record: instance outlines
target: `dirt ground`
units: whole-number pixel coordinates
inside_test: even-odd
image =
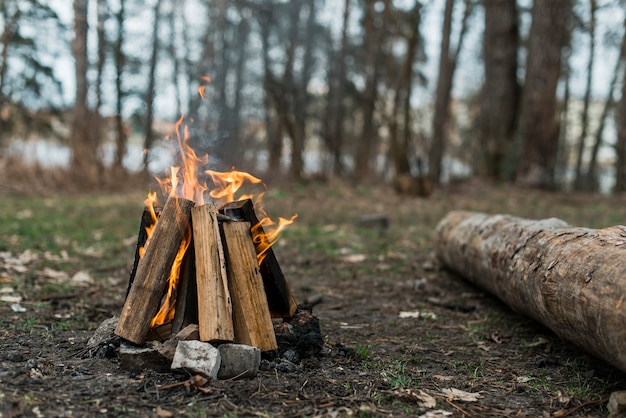
[[[167,389],[162,386],[190,379],[189,375],[167,371],[121,369],[118,359],[90,357],[84,346],[101,320],[120,314],[134,250],[132,241],[125,243],[128,251],[102,279],[57,295],[37,291],[45,261],[34,249],[31,261],[24,259],[20,270],[6,260],[21,256],[7,253],[0,260],[0,281],[30,280],[31,286],[21,294],[26,312],[17,312],[10,302],[0,302],[0,417],[32,416],[37,417],[159,417],[182,416],[335,417],[352,416],[497,417],[504,416],[561,417],[606,416],[607,397],[614,391],[626,389],[626,374],[562,341],[548,329],[511,311],[507,306],[439,265],[433,253],[435,224],[450,210],[461,209],[514,214],[534,218],[557,216],[573,224],[594,227],[626,222],[626,199],[508,189],[470,182],[441,189],[427,200],[398,196],[379,188],[352,189],[341,185],[311,185],[269,194],[266,198],[269,212],[287,216],[298,212],[299,218],[274,249],[298,302],[322,298],[312,311],[319,320],[325,343],[320,355],[302,360],[293,371],[266,370],[253,378],[211,382],[200,388],[189,384]],[[87,256],[70,269],[98,270],[98,263]],[[389,224],[363,221],[362,215],[383,215]]]

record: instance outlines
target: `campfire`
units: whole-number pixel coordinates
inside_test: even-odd
[[[244,183],[260,185],[262,181],[247,173],[232,170],[224,173],[202,169],[208,162],[208,156],[198,157],[188,143],[189,133],[181,118],[176,125],[176,135],[181,163],[180,167],[172,167],[169,177],[158,180],[166,200],[162,208],[158,205],[156,193],[149,193],[140,226],[134,264],[131,274],[125,302],[115,332],[117,336],[136,345],[142,345],[151,340],[167,340],[191,324],[197,324],[199,341],[217,343],[232,342],[256,347],[263,352],[276,350],[278,346],[272,318],[292,319],[296,312],[297,304],[275,256],[272,247],[282,229],[294,221],[297,215],[274,222],[261,210],[262,195],[234,197]]]

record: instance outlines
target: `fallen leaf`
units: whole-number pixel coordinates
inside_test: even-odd
[[[27,310],[26,308],[17,303],[13,303],[11,306],[11,309],[13,312],[20,313],[26,312]]]
[[[478,399],[484,397],[478,393],[472,393],[464,391],[454,388],[442,388],[442,393],[447,399],[451,400],[455,400],[469,402],[474,402],[478,401]]]
[[[73,276],[72,276],[71,280],[72,284],[82,286],[87,286],[94,283],[93,279],[88,272],[84,271],[79,271]]]
[[[3,295],[1,296],[0,297],[0,301],[11,303],[18,303],[22,301],[22,297],[21,296],[9,295]]]
[[[170,418],[174,416],[175,415],[171,412],[164,409],[159,406],[158,405],[155,411],[157,417],[164,418]]]
[[[366,260],[366,255],[362,254],[350,254],[352,255],[348,255],[341,257],[341,260],[346,262],[353,263],[358,263],[362,262]]]
[[[448,411],[442,410],[436,410],[434,411],[429,411],[424,414],[421,415],[417,418],[439,418],[448,417],[453,415],[453,413]]]
[[[534,379],[533,377],[525,376],[519,376],[516,378],[516,382],[519,383],[526,383]]]
[[[395,390],[396,394],[403,397],[415,400],[418,404],[421,407],[430,409],[436,407],[436,400],[434,397],[422,390],[417,390],[402,388]]]
[[[437,319],[437,315],[432,312],[410,311],[402,311],[398,314],[400,318],[419,318],[435,320]]]
[[[449,381],[454,380],[454,378],[453,376],[441,375],[433,375],[432,378],[442,381]]]

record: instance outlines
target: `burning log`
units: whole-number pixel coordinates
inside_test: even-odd
[[[232,301],[235,342],[257,347],[262,351],[268,351],[278,349],[276,338],[268,306],[268,301],[259,269],[255,248],[251,239],[250,222],[226,222],[221,225],[223,235],[226,257],[230,291]]]
[[[181,198],[170,198],[166,202],[159,219],[147,244],[145,253],[138,263],[135,278],[122,310],[119,323],[115,332],[119,336],[129,341],[139,345],[143,343],[150,328],[150,323],[157,312],[166,289],[169,274],[186,232],[190,227],[190,213],[194,202]]]
[[[437,255],[447,267],[457,272],[470,281],[496,295],[513,309],[534,319],[548,327],[563,339],[626,371],[626,306],[624,302],[626,295],[626,226],[616,226],[597,230],[573,227],[555,218],[535,221],[503,215],[489,215],[466,212],[451,212],[437,226]]]
[[[255,245],[255,250],[257,255],[265,251],[263,259],[260,264],[260,271],[263,281],[263,285],[268,298],[268,305],[272,317],[279,318],[292,318],[297,308],[297,303],[285,278],[278,262],[272,248],[263,248],[263,243],[261,238],[265,233],[255,213],[252,201],[249,199],[239,201],[231,202],[223,206],[219,211],[232,218],[245,221],[256,227],[253,233],[253,238]]]
[[[220,235],[216,208],[211,203],[192,208],[192,219],[196,266],[198,314],[200,337],[201,341],[234,341],[234,336],[231,299],[227,280],[226,263]]]
[[[172,323],[171,335],[176,335],[187,326],[198,322],[197,284],[196,275],[195,248],[193,239],[190,243],[182,263],[179,280],[177,286],[176,297],[175,314]]]
[[[135,278],[138,264],[140,259],[141,251],[144,247],[148,238],[148,229],[154,225],[156,221],[152,216],[151,211],[147,208],[145,208],[142,214],[135,252],[133,265],[130,276],[126,295],[127,297]],[[155,210],[155,214],[160,215],[161,208]]]

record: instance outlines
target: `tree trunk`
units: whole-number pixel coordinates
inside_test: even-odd
[[[154,104],[156,77],[156,67],[158,58],[159,42],[160,7],[162,2],[158,1],[154,3],[153,14],[152,48],[150,62],[148,80],[148,85],[145,98],[146,114],[144,122],[144,141],[143,168],[146,173],[148,171],[149,155],[154,139],[154,134],[152,129],[154,114]]]
[[[309,102],[308,86],[312,75],[313,65],[313,53],[315,37],[316,13],[316,0],[308,0],[308,13],[303,47],[304,51],[300,81],[299,85],[294,87],[294,109],[295,119],[294,136],[292,140],[291,175],[294,180],[301,180],[304,172],[304,153],[306,142],[306,132]]]
[[[332,100],[328,107],[332,114],[327,117],[327,122],[330,130],[327,141],[330,145],[332,157],[332,172],[334,175],[341,176],[346,174],[342,159],[343,129],[345,114],[344,97],[346,89],[346,56],[348,52],[348,24],[350,16],[350,0],[344,0],[343,15],[341,34],[340,49],[335,59],[337,70],[332,80],[329,80],[329,86],[332,82],[336,83],[336,88],[328,93],[329,100]]]
[[[8,70],[8,58],[9,46],[13,37],[13,34],[16,29],[17,21],[16,17],[17,13],[10,15],[6,2],[2,2],[0,5],[1,18],[4,23],[1,40],[2,47],[0,67],[0,112],[3,110],[6,102],[6,98],[4,93],[5,85],[7,84],[6,77]],[[4,118],[0,113],[0,149],[2,149],[6,141],[6,132]]]
[[[538,221],[523,219],[505,215],[490,215],[467,212],[452,212],[437,225],[437,255],[446,267],[455,271],[471,282],[491,292],[515,310],[536,320],[551,329],[560,337],[626,371],[626,311],[623,306],[626,295],[626,265],[622,262],[626,256],[626,226],[618,226],[597,230],[573,227],[555,218]]]
[[[626,57],[626,33],[623,37],[619,56],[614,69],[609,89],[608,95],[604,103],[604,106],[599,121],[599,125],[595,135],[595,139],[591,154],[585,182],[592,187],[592,191],[598,189],[597,167],[597,157],[601,144],[602,146],[604,131],[609,113],[615,104],[614,93],[615,87],[617,83],[622,62]],[[624,22],[624,26],[626,26],[626,19]]]
[[[622,95],[617,107],[616,118],[617,133],[616,150],[615,173],[615,183],[613,191],[615,193],[626,192],[626,64],[624,67],[624,76],[622,84]]]
[[[97,182],[100,171],[98,157],[98,144],[95,140],[96,136],[91,121],[91,115],[88,105],[88,81],[87,77],[88,65],[87,41],[88,23],[87,16],[88,0],[74,0],[73,4],[74,12],[74,38],[72,42],[72,50],[75,62],[76,95],[73,113],[73,121],[70,134],[70,141],[72,154],[70,163],[73,173],[84,182],[84,186],[92,186]]]
[[[590,44],[586,78],[586,88],[583,103],[583,107],[581,117],[581,132],[577,149],[577,156],[575,172],[574,190],[590,190],[589,185],[584,182],[585,178],[583,174],[583,159],[585,151],[588,132],[589,116],[589,108],[591,97],[592,83],[595,52],[595,38],[596,16],[597,5],[596,0],[590,0],[590,10],[589,33]]]
[[[465,10],[461,24],[456,50],[452,50],[450,43],[452,23],[452,13],[455,0],[446,0],[442,38],[441,52],[439,64],[439,70],[435,102],[435,107],[433,121],[433,135],[431,145],[429,152],[429,174],[434,184],[438,184],[441,179],[443,158],[447,141],[447,134],[449,118],[449,106],[453,84],[453,79],[459,54],[467,28],[468,19],[471,12],[471,4],[469,0],[465,0]]]
[[[526,72],[526,81],[522,101],[522,111],[520,123],[520,131],[523,145],[521,159],[517,172],[517,182],[525,186],[547,188],[554,188],[554,172],[558,149],[559,128],[557,96],[556,91],[561,72],[561,56],[563,47],[567,45],[570,16],[572,7],[571,0],[534,1],[532,11],[532,23],[530,32]]]
[[[365,32],[364,39],[365,49],[364,53],[365,57],[364,67],[365,77],[365,85],[362,104],[363,108],[363,121],[360,141],[357,145],[354,177],[354,181],[357,183],[368,177],[370,170],[371,149],[375,134],[374,114],[377,97],[379,68],[380,64],[377,59],[381,48],[382,40],[380,34],[380,30],[376,25],[375,1],[367,0],[366,2],[363,23]]]
[[[483,38],[483,51],[485,74],[485,79],[481,95],[481,125],[484,161],[480,170],[487,178],[497,181],[509,180],[512,174],[511,169],[506,166],[513,141],[518,112],[519,96],[519,88],[517,80],[517,55],[519,43],[517,7],[515,1],[489,0],[484,0],[485,14],[485,30]]]
[[[123,50],[124,40],[125,6],[125,0],[120,0],[119,8],[116,14],[117,28],[117,37],[113,49],[115,68],[115,116],[116,138],[116,149],[113,167],[115,173],[124,173],[123,159],[126,153],[127,145],[127,136],[124,126],[122,113],[123,111],[123,102],[125,94],[123,90],[122,81],[125,68],[125,58]]]
[[[394,93],[394,97],[390,125],[390,137],[392,156],[396,175],[410,174],[410,165],[409,160],[410,152],[408,148],[410,135],[410,112],[409,110],[413,76],[414,76],[413,66],[420,37],[419,29],[421,16],[421,4],[417,1],[410,12],[411,30],[406,37],[407,52],[403,62],[401,72],[397,79]],[[402,132],[400,132],[399,119],[402,114],[404,120]],[[399,110],[402,105],[403,111]]]

